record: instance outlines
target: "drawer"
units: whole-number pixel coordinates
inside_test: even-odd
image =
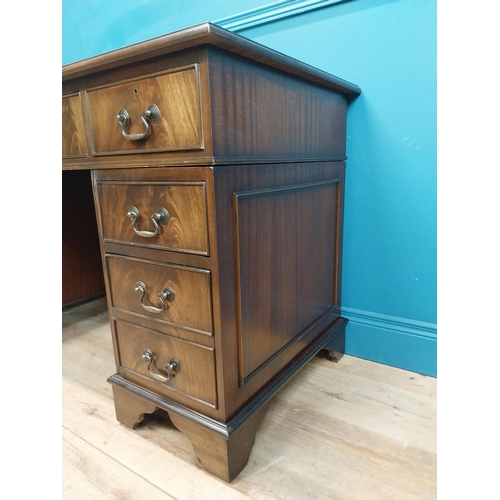
[[[87,156],[87,148],[85,136],[85,130],[83,116],[83,112],[80,94],[62,98],[62,154],[63,158],[78,157],[82,157]]]
[[[158,248],[204,255],[209,255],[207,210],[206,205],[206,191],[204,182],[160,182],[156,183],[124,182],[118,183],[114,181],[98,183],[98,194],[102,220],[103,236],[104,241]],[[154,218],[155,214],[165,214],[163,219]],[[129,216],[132,211],[133,217]]]
[[[216,391],[214,349],[189,342],[173,338],[136,325],[117,321],[115,327],[118,356],[121,371],[124,376],[132,375],[134,382],[139,383],[155,382],[159,387],[153,389],[158,393],[169,396],[177,394],[200,401],[214,407],[216,406]],[[145,353],[145,349],[149,350],[149,359]]]
[[[203,135],[198,64],[160,74],[101,87],[86,92],[88,111],[90,117],[92,150],[94,155],[104,155],[203,149]],[[128,114],[128,123],[122,127],[117,117],[122,109]],[[149,118],[142,113],[151,110],[150,105],[155,105],[158,110],[157,116],[153,113]],[[135,138],[146,134],[143,139]]]
[[[211,335],[212,325],[210,281],[210,271],[186,266],[181,266],[126,257],[107,255],[106,258],[112,307],[120,309],[133,314],[144,316],[150,319],[193,331],[198,333]]]

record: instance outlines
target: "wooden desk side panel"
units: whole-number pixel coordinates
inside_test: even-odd
[[[224,261],[219,267],[220,297],[220,311],[214,311],[215,316],[220,316],[220,330],[215,332],[217,359],[224,367],[225,418],[228,419],[284,369],[310,344],[328,329],[340,316],[340,277],[344,172],[344,162],[307,163],[219,167],[214,170],[218,258]]]
[[[328,181],[285,187],[269,190],[257,190],[233,195],[234,226],[236,242],[235,255],[237,269],[238,321],[240,352],[240,385],[244,385],[314,322],[336,304],[334,270],[336,219],[336,202],[339,180],[333,179]]]
[[[346,116],[347,102],[344,96],[331,90],[262,64],[210,46],[208,51],[214,158],[216,162],[227,162],[234,158],[238,163],[265,160],[270,161],[345,160],[346,126]]]
[[[62,306],[67,307],[88,300],[105,293],[105,288],[93,199],[90,172],[88,171],[80,171],[62,172]]]

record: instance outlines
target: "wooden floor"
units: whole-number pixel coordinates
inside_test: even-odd
[[[316,357],[275,397],[259,431],[247,466],[230,485],[204,472],[187,438],[170,423],[166,414],[148,416],[134,432],[115,420],[111,386],[105,381],[115,370],[105,299],[98,300],[63,312],[62,353],[63,366],[62,387],[63,400],[62,429],[63,448],[62,498],[66,500],[88,499],[209,500],[267,499],[328,500],[342,499],[423,500],[436,499],[436,379],[348,356],[335,363]]]

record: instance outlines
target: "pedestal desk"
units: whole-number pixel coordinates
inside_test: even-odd
[[[69,181],[71,175],[91,175],[100,252],[94,251],[94,261],[105,270],[96,272],[88,250],[89,273],[104,277],[117,370],[111,377],[117,420],[132,428],[156,408],[166,410],[175,426],[188,436],[206,471],[230,482],[246,465],[257,431],[273,395],[314,355],[326,347],[334,359],[342,355],[346,320],[340,316],[342,239],[347,100],[361,93],[358,87],[208,23],[180,31],[63,67],[63,190],[82,188],[85,178]],[[81,245],[91,238],[83,232]],[[75,235],[68,245],[78,245]]]

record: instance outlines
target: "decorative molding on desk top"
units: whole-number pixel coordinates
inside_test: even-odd
[[[266,5],[213,21],[213,23],[226,29],[236,32],[253,27],[289,17],[329,6],[346,2],[352,0],[282,0]]]
[[[356,85],[274,50],[225,29],[213,23],[207,22],[135,44],[67,65],[62,67],[63,93],[67,94],[75,92],[75,88],[65,82],[96,73],[158,57],[203,45],[211,45],[294,75],[314,82],[337,91],[348,96],[355,97],[361,93],[361,89]]]

